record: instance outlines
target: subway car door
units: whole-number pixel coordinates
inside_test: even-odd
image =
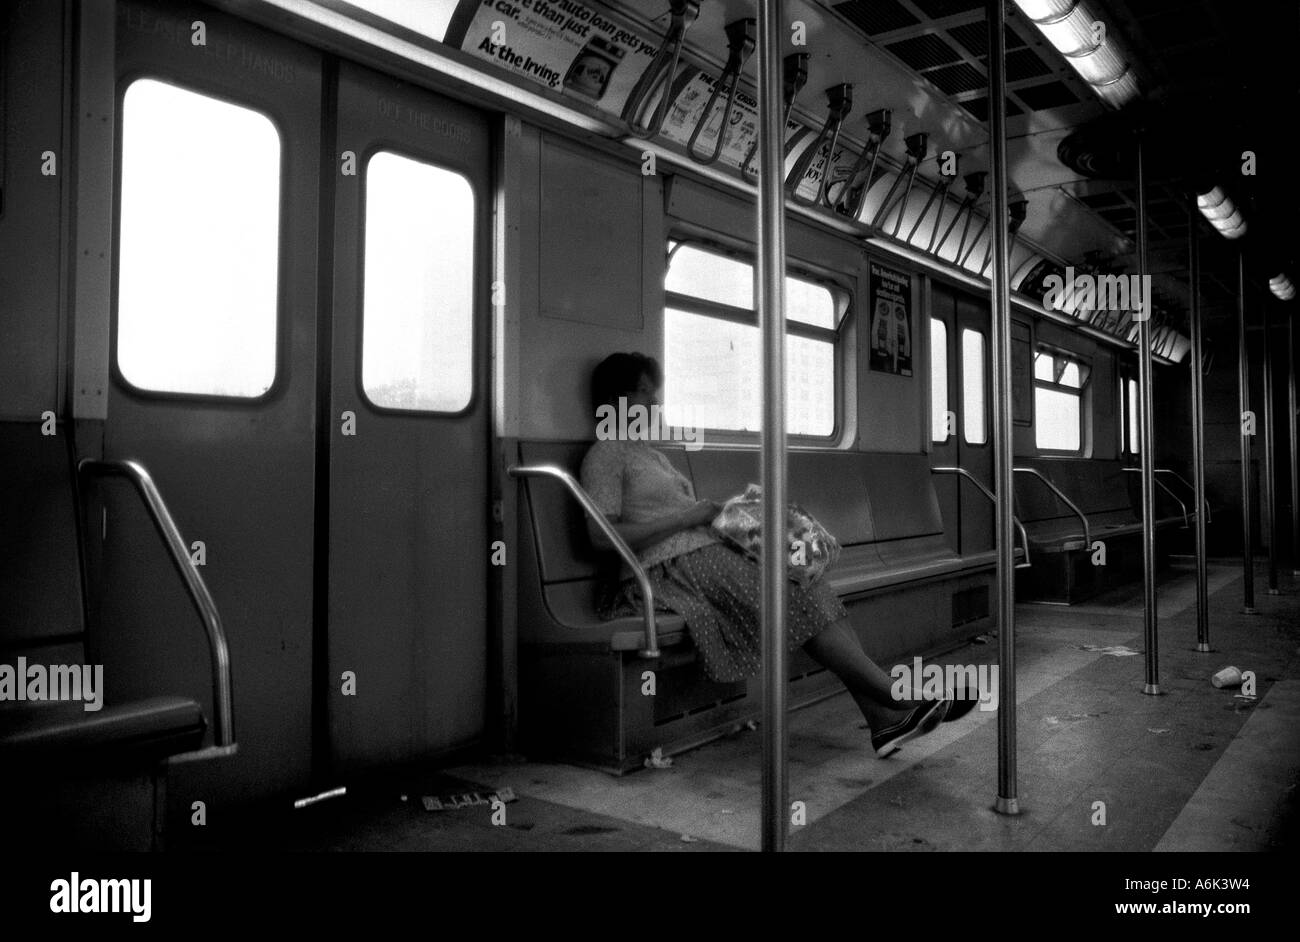
[[[333,764],[340,771],[440,754],[480,739],[486,722],[489,496],[488,332],[490,223],[490,125],[483,113],[344,62],[340,64],[337,100],[337,154],[329,468],[328,710]]]
[[[111,370],[103,446],[105,458],[138,460],[152,474],[217,603],[230,647],[238,754],[227,760],[177,765],[170,774],[168,796],[189,820],[191,801],[202,800],[215,816],[218,798],[294,789],[308,782],[311,761],[315,360],[321,60],[313,50],[208,8],[186,4],[122,2],[117,7],[116,231],[110,338]],[[194,611],[138,499],[120,482],[104,484],[103,567],[95,606],[107,688],[115,700],[162,694],[193,696],[211,717],[211,674],[206,641]],[[96,442],[80,442],[82,454],[94,454]]]
[[[954,352],[955,334],[955,294],[945,286],[930,280],[930,355],[931,467],[960,467],[958,410],[959,404],[957,359]],[[934,484],[939,501],[947,540],[954,551],[960,551],[960,534],[961,508],[964,502],[985,499],[974,492],[973,485],[952,474],[934,475]]]
[[[993,484],[993,453],[992,440],[990,311],[986,302],[958,291],[955,295],[953,346],[958,378],[958,433],[955,437],[959,464],[991,489]],[[993,549],[995,508],[985,497],[971,491],[962,496],[960,513],[961,553],[968,554]]]

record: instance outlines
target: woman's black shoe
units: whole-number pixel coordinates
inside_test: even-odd
[[[930,704],[923,704],[915,708],[897,723],[877,733],[873,733],[872,744],[878,758],[883,758],[893,753],[904,743],[933,731],[942,721],[950,705],[948,699],[942,699]]]
[[[948,722],[956,720],[968,714],[979,702],[979,690],[962,687],[954,689],[950,689],[946,692],[945,699],[951,702],[943,722]]]

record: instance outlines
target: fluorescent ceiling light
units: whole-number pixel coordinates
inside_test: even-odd
[[[1014,0],[1022,13],[1032,21],[1044,36],[1066,59],[1069,64],[1106,104],[1117,109],[1140,94],[1139,82],[1114,41],[1110,40],[1108,25],[1095,14],[1086,0]],[[1099,34],[1103,37],[1099,43],[1096,38]]]
[[[1235,239],[1245,234],[1247,230],[1246,222],[1240,211],[1220,187],[1216,186],[1209,191],[1197,196],[1197,204],[1200,211],[1216,230],[1226,238]]]
[[[1283,273],[1276,276],[1270,279],[1269,284],[1270,289],[1275,296],[1282,300],[1292,300],[1296,295],[1296,290],[1293,284],[1287,276]]]
[[[1130,67],[1116,81],[1093,85],[1094,92],[1107,104],[1117,109],[1121,108],[1124,104],[1140,95],[1140,89],[1135,75]]]

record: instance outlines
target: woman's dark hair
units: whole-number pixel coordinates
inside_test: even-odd
[[[593,415],[605,404],[617,408],[619,398],[635,392],[642,376],[646,376],[658,387],[662,382],[662,370],[656,358],[640,353],[621,353],[613,353],[600,362],[593,371],[591,387]]]

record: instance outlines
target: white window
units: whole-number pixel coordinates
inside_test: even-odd
[[[280,217],[281,137],[272,122],[259,112],[152,79],[135,80],[123,98],[116,359],[121,376],[137,388],[161,392],[255,398],[270,390],[276,375]]]
[[[986,383],[986,339],[983,333],[966,327],[962,332],[962,391],[963,435],[967,444],[987,444],[986,407],[985,395]]]
[[[368,160],[365,177],[364,280],[362,356],[362,385],[367,396],[376,406],[404,410],[457,412],[468,406],[473,394],[473,311],[475,211],[473,189],[463,176],[427,163],[382,150]]]
[[[1137,455],[1141,452],[1140,439],[1139,408],[1138,385],[1136,379],[1126,378],[1124,382],[1125,400],[1125,411],[1127,450],[1130,454]]]
[[[665,283],[667,295],[664,343],[664,403],[667,421],[676,426],[758,432],[761,427],[761,344],[754,294],[755,271],[752,263],[685,244],[673,246]],[[787,432],[792,435],[827,437],[834,433],[836,421],[836,328],[841,310],[829,288],[805,279],[786,277],[787,314],[786,364],[787,382]]]
[[[1039,350],[1035,356],[1034,370],[1035,384],[1035,435],[1037,447],[1041,450],[1063,452],[1082,453],[1082,390],[1088,378],[1089,367],[1077,360],[1053,351]]]
[[[949,408],[948,396],[947,351],[947,325],[940,319],[932,318],[930,340],[931,376],[931,415],[932,439],[935,443],[948,441],[949,433],[947,417]]]

